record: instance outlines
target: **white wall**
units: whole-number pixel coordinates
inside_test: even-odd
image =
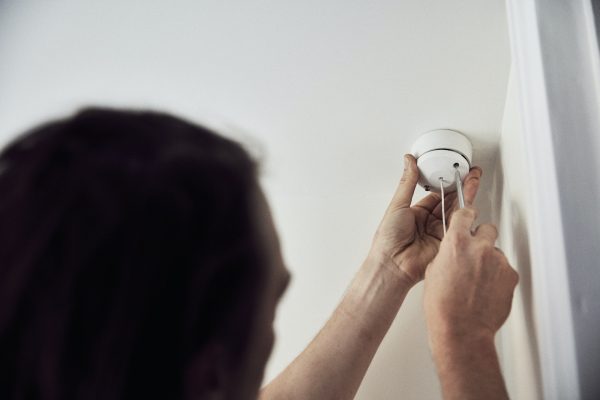
[[[535,205],[529,208],[529,249],[531,253],[531,283],[537,329],[528,332],[537,338],[544,399],[598,399],[600,392],[600,343],[598,339],[600,304],[597,300],[600,289],[600,248],[597,244],[600,233],[600,214],[594,211],[600,201],[600,117],[600,59],[591,0],[508,0],[511,47],[515,68],[521,87],[522,117],[529,170],[525,175],[529,177],[529,195]]]
[[[322,195],[293,197],[273,196],[273,206],[288,257],[294,274],[293,283],[294,287],[285,298],[280,308],[276,327],[279,334],[274,353],[269,364],[267,378],[272,377],[287,365],[306,345],[330,315],[354,273],[365,256],[374,230],[389,200],[389,196],[367,195]],[[425,324],[422,312],[422,286],[418,285],[409,295],[377,354],[359,391],[357,399],[440,399],[439,387],[428,348]]]
[[[282,238],[285,256],[294,276],[276,321],[278,340],[267,371],[267,379],[273,377],[303,349],[329,316],[368,250],[372,236],[402,172],[402,156],[421,132],[446,127],[461,130],[473,140],[475,161],[490,172],[502,116],[509,59],[503,0],[376,0],[230,1],[208,0],[139,1],[129,0],[19,0],[0,4],[0,142],[36,122],[90,103],[153,107],[170,110],[200,122],[210,122],[251,144],[257,153],[264,154],[263,182]],[[440,399],[439,389],[428,349],[421,303],[421,285],[412,290],[371,366],[359,394],[358,399]],[[483,190],[480,206],[487,208],[492,198]]]
[[[504,373],[511,398],[531,400],[542,399],[539,362],[533,299],[535,278],[532,273],[529,245],[531,239],[528,228],[531,223],[531,199],[529,195],[528,181],[530,176],[527,163],[519,99],[519,84],[515,73],[511,72],[508,88],[497,161],[493,179],[493,191],[492,218],[499,228],[498,246],[503,250],[511,264],[519,272],[520,280],[515,293],[512,311],[506,324],[501,331],[502,347],[501,355]]]
[[[560,217],[566,258],[565,262],[570,300],[572,327],[575,345],[578,379],[580,398],[594,400],[600,398],[600,341],[597,336],[600,329],[600,272],[599,261],[600,215],[597,211],[600,197],[600,60],[591,0],[576,0],[567,3],[559,0],[542,1],[536,0],[539,21],[540,43],[548,103],[549,119],[557,188],[556,196],[560,202]]]

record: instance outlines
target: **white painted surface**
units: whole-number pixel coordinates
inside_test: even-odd
[[[545,272],[532,269],[530,244],[532,239],[530,231],[533,201],[530,195],[530,172],[525,145],[519,98],[520,92],[516,75],[513,70],[510,76],[499,147],[499,153],[493,179],[494,201],[492,205],[492,220],[497,225],[499,234],[498,245],[503,251],[511,264],[520,274],[520,282],[516,289],[511,314],[501,332],[502,344],[501,356],[504,375],[511,398],[533,400],[542,399],[539,357],[538,332],[540,328],[535,322],[534,291],[540,278],[539,274]]]
[[[600,317],[600,303],[596,300],[600,287],[599,250],[596,239],[600,236],[600,215],[594,211],[600,201],[600,117],[600,60],[591,4],[589,0],[508,0],[512,52],[521,89],[524,143],[527,150],[530,195],[535,205],[531,211],[530,242],[534,306],[544,399],[597,399],[600,394],[600,382],[597,377],[600,366],[600,343],[597,339]]]
[[[277,316],[278,341],[267,372],[269,379],[282,369],[310,340],[330,314],[367,251],[375,229],[399,179],[402,168],[402,156],[420,133],[437,128],[453,128],[464,132],[474,144],[474,161],[490,174],[479,200],[485,215],[493,196],[488,192],[502,116],[509,65],[508,42],[503,0],[384,0],[375,2],[339,0],[275,1],[140,1],[23,0],[0,3],[0,132],[1,140],[41,120],[89,103],[147,106],[170,110],[195,120],[215,122],[251,142],[265,158],[263,183],[270,198],[288,262],[295,278]],[[357,398],[361,399],[438,399],[440,394],[427,347],[419,286],[411,293],[375,359]]]

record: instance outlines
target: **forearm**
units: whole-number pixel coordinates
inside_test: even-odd
[[[288,400],[305,399],[352,399],[355,394],[378,347],[390,326],[411,285],[392,268],[385,267],[370,258],[363,265],[353,280],[344,297],[330,319],[311,343],[276,379],[262,390],[260,400],[284,399]]]
[[[508,396],[503,379],[492,335],[468,338],[462,337],[454,337],[450,335],[442,335],[440,339],[432,339],[432,346],[433,356],[441,383],[444,400],[460,399],[465,400],[473,399],[506,400]]]

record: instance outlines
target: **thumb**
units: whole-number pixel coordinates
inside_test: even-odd
[[[390,208],[398,209],[401,208],[409,208],[412,200],[419,176],[416,160],[413,155],[407,154],[404,157],[404,169],[402,177],[390,204]]]

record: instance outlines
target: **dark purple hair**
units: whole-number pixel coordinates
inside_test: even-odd
[[[254,238],[249,197],[256,186],[256,165],[240,145],[209,130],[164,113],[88,108],[69,118],[45,124],[18,138],[0,154],[0,398],[10,400],[183,398],[185,370],[205,344],[217,340],[226,345],[232,363],[247,351],[247,336],[264,278],[264,263]]]

